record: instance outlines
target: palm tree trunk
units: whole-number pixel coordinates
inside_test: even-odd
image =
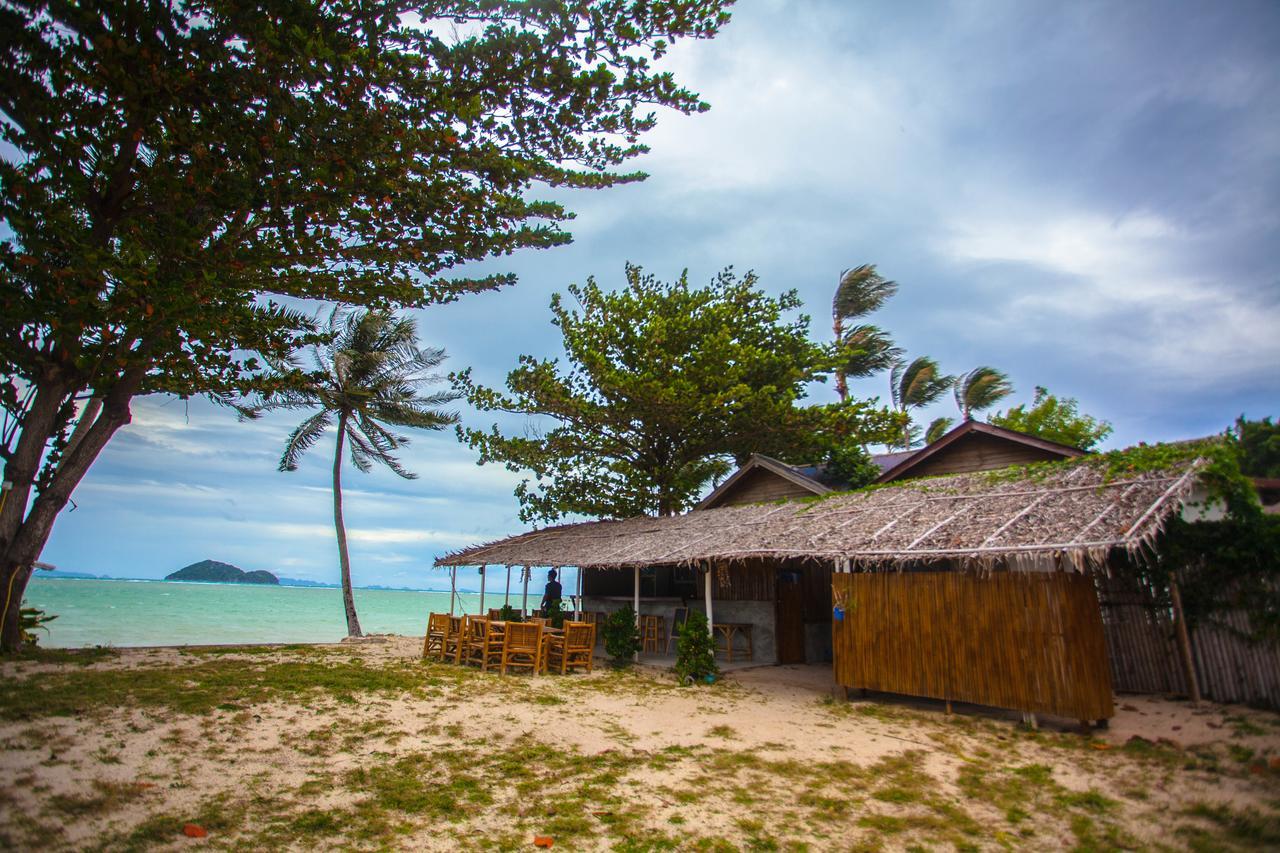
[[[847,402],[848,392],[847,379],[843,366],[838,364],[835,371],[835,388],[841,403]],[[834,317],[833,330],[838,359],[842,342],[843,330],[842,319],[837,313]]]
[[[340,562],[341,585],[348,632],[349,637],[361,637],[362,633],[355,608],[350,571],[350,564],[342,508],[341,481],[341,466],[347,418],[345,413],[339,416],[333,473],[334,516]]]

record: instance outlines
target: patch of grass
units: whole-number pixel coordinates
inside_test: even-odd
[[[123,783],[105,780],[92,780],[90,792],[81,794],[59,794],[48,797],[47,807],[73,819],[98,816],[114,811],[142,796],[146,790],[146,786],[132,783]]]
[[[110,647],[96,646],[96,647],[72,649],[62,648],[45,648],[35,647],[27,648],[18,653],[6,656],[6,659],[46,664],[74,664],[82,667],[119,656],[118,651]]]
[[[737,732],[731,726],[723,724],[719,724],[708,729],[707,736],[725,739],[731,739],[737,737]]]
[[[1255,809],[1237,810],[1225,804],[1197,803],[1184,811],[1187,816],[1200,819],[1208,827],[1188,824],[1178,828],[1178,834],[1186,838],[1195,850],[1209,850],[1238,849],[1251,850],[1274,849],[1280,846],[1280,814],[1274,813],[1267,814]]]
[[[359,660],[258,662],[221,658],[196,664],[149,668],[144,679],[127,670],[97,670],[44,673],[0,681],[0,718],[27,719],[44,716],[71,716],[88,711],[153,708],[188,714],[206,714],[226,704],[241,706],[275,700],[299,701],[318,694],[347,702],[369,694],[422,694],[424,673],[433,667],[415,662],[399,662],[370,667]]]

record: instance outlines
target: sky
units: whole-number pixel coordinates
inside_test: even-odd
[[[522,353],[548,358],[561,354],[548,306],[552,294],[593,275],[606,287],[619,286],[628,260],[667,280],[688,269],[693,282],[706,282],[721,268],[756,271],[767,291],[799,290],[816,339],[829,337],[829,301],[841,270],[867,262],[901,285],[899,294],[874,317],[912,356],[928,354],[953,374],[987,363],[1007,371],[1017,389],[1009,404],[1030,401],[1036,384],[1078,399],[1081,409],[1115,425],[1107,447],[1220,433],[1238,416],[1280,416],[1280,53],[1280,5],[1273,2],[880,2],[755,0],[742,3],[719,38],[678,46],[662,64],[713,105],[705,115],[663,114],[638,165],[652,176],[643,184],[557,195],[577,213],[572,246],[490,260],[467,272],[515,271],[518,286],[417,313],[424,343],[447,348],[449,370],[471,366],[478,381],[497,386]],[[281,447],[294,422],[288,413],[248,424],[206,402],[154,397],[135,402],[133,421],[105,450],[58,522],[43,559],[65,570],[154,579],[206,557],[296,578],[337,581],[330,483],[332,438],[318,444],[295,473],[276,472]],[[475,462],[475,454],[446,432],[415,435],[403,458],[417,480],[347,469],[343,493],[356,584],[449,588],[446,574],[429,568],[440,553],[523,531],[512,491],[520,476]],[[886,376],[853,383],[854,394],[887,398]],[[460,406],[464,424],[487,427],[494,419]],[[956,414],[945,399],[922,417]],[[818,386],[813,401],[835,399],[830,388]],[[459,585],[475,589],[479,579],[467,571]]]

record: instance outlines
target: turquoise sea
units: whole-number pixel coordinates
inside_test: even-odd
[[[30,580],[25,597],[27,604],[58,616],[39,637],[41,647],[186,645],[297,642],[336,642],[346,635],[340,589],[158,581],[43,579],[37,575]],[[449,611],[449,592],[355,590],[357,612],[364,632],[423,635],[429,613]],[[479,612],[479,594],[459,593],[456,611]],[[486,597],[486,607],[502,606],[502,595]]]

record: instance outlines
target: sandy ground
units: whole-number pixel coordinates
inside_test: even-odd
[[[1197,848],[1195,828],[1222,845],[1265,846],[1280,816],[1280,715],[1235,707],[1121,695],[1110,727],[1082,735],[1069,721],[1042,720],[1040,731],[1027,731],[1013,714],[960,705],[949,718],[937,703],[880,695],[848,702],[831,685],[829,668],[774,666],[737,671],[713,688],[682,688],[658,669],[537,678],[474,673],[419,697],[386,690],[337,701],[321,692],[234,703],[191,714],[124,701],[65,716],[40,716],[0,721],[0,846],[47,849],[233,847],[457,849],[530,845],[543,817],[544,800],[530,795],[530,781],[490,779],[490,801],[465,811],[403,822],[392,836],[355,837],[300,831],[254,836],[289,815],[348,809],[359,797],[349,780],[361,769],[464,745],[477,757],[535,742],[598,760],[625,755],[611,782],[574,780],[628,815],[623,829],[606,824],[613,812],[588,810],[590,827],[564,835],[558,847],[657,849],[670,842],[701,849],[818,849],[939,847],[1054,849],[1081,845],[1087,832],[1110,830],[1099,847]],[[124,684],[142,684],[154,673],[208,663],[210,656],[181,649],[128,650],[88,666],[11,661],[0,664],[0,677],[33,684],[71,672],[118,672]],[[393,637],[388,642],[320,648],[304,660],[357,659],[370,668],[417,662],[420,640]],[[905,755],[915,762],[917,785],[898,798],[869,793],[878,783],[873,775],[847,784],[822,779],[831,768],[886,766]],[[1050,768],[1054,793],[1020,800],[1016,785],[999,798],[974,792],[973,768],[1004,780],[1011,766]],[[198,840],[145,829],[149,820],[195,821],[213,798],[235,806],[223,827]],[[1230,821],[1179,817],[1219,806],[1253,820],[1242,834],[1227,832]],[[243,657],[246,667],[298,660],[294,650]],[[1023,805],[1036,823],[990,829]],[[1070,810],[1075,795],[1102,797],[1092,816]],[[796,803],[827,802],[823,814]],[[213,658],[230,664],[243,660],[233,654]],[[382,808],[375,788],[369,808]]]

